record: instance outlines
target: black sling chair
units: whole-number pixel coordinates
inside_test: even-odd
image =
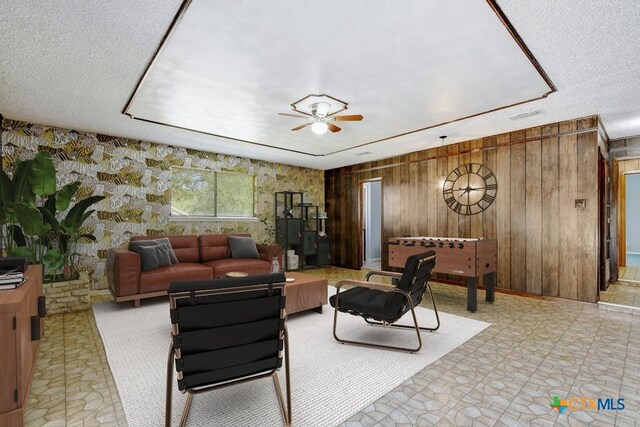
[[[440,325],[438,313],[432,291],[428,282],[436,261],[436,255],[434,251],[429,251],[424,253],[413,255],[407,258],[403,273],[380,271],[369,272],[366,277],[367,281],[345,280],[338,282],[336,294],[330,298],[330,304],[335,308],[334,313],[333,335],[337,342],[372,347],[412,352],[418,352],[422,346],[420,330],[436,331]],[[338,311],[358,316],[363,317],[367,323],[378,326],[415,329],[419,345],[415,348],[409,348],[343,339],[339,338],[336,331],[337,327]],[[434,328],[420,327],[417,320],[414,307],[420,304],[424,294],[428,288],[437,322]],[[387,276],[400,281],[396,285],[373,283],[368,281],[371,276]],[[412,314],[414,325],[394,325],[409,310]],[[346,285],[354,287],[340,293],[341,288]]]
[[[271,376],[275,385],[285,425],[291,425],[291,400],[289,366],[289,351],[285,309],[285,275],[279,274],[172,283],[169,288],[170,312],[172,327],[172,336],[167,366],[165,427],[171,425],[173,371],[176,370],[178,387],[182,393],[188,393],[180,424],[184,426],[188,417],[193,395],[239,383]],[[284,351],[286,386],[286,406],[283,398],[277,373],[282,366]]]

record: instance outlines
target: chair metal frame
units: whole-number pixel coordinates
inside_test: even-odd
[[[336,297],[334,311],[333,334],[334,338],[342,344],[349,344],[373,348],[403,351],[414,353],[420,350],[422,346],[422,342],[420,331],[436,331],[440,326],[440,321],[435,300],[433,294],[432,289],[427,280],[424,286],[428,289],[435,313],[436,321],[436,327],[420,327],[418,323],[413,302],[409,293],[399,288],[395,285],[390,285],[378,283],[372,283],[368,281],[371,276],[385,276],[394,279],[401,279],[402,273],[382,271],[371,271],[366,276],[366,281],[354,280],[343,280],[338,282],[336,286]],[[403,310],[409,305],[412,316],[414,325],[399,325],[394,322],[382,322],[368,320],[372,317],[366,317],[361,313],[350,313],[364,318],[365,322],[370,325],[403,329],[412,329],[416,331],[418,343],[416,348],[401,347],[375,343],[343,339],[337,336],[337,323],[339,308],[339,296],[341,288],[346,285],[369,288],[386,292],[393,292],[402,294],[406,301]],[[423,262],[431,261],[436,256],[432,256],[419,260],[418,270]],[[416,277],[411,284],[415,283]]]
[[[221,383],[202,387],[185,389],[180,392],[188,394],[180,421],[180,427],[185,426],[190,412],[193,396],[202,393],[271,376],[273,380],[285,426],[291,426],[292,420],[290,376],[288,331],[285,323],[281,338],[284,342],[285,387],[286,397],[285,403],[277,373],[278,369],[274,369],[258,374],[231,380]],[[170,295],[170,309],[177,309],[176,300],[182,298],[190,298],[195,294],[199,296],[208,296],[230,294],[243,292],[266,291],[273,289],[272,285],[265,284],[261,285],[253,285],[234,288],[206,289],[208,290],[177,292]],[[173,375],[175,368],[175,360],[181,358],[180,349],[174,349],[173,337],[170,343],[167,364],[167,371],[165,417],[165,427],[171,427],[172,409]],[[172,337],[179,334],[178,325],[172,324]],[[286,311],[281,308],[280,318],[286,321]],[[177,378],[182,380],[182,372],[177,372]],[[282,289],[282,296],[285,296],[284,283]]]

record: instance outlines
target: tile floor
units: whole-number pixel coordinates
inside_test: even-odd
[[[616,283],[611,284],[607,290],[607,291],[600,293],[600,301],[615,304],[640,308],[640,283],[636,283],[620,281]]]
[[[363,267],[368,269],[379,270],[381,269],[381,260],[379,259],[375,259],[377,260],[369,260],[364,263]]]
[[[627,281],[640,281],[640,266],[629,266],[625,267],[619,267],[619,279]]]
[[[627,426],[640,425],[640,315],[598,309],[597,305],[545,298],[527,298],[498,293],[494,305],[479,301],[479,310],[472,314],[465,310],[465,288],[434,283],[434,291],[439,310],[490,322],[492,326],[406,381],[346,421],[344,426],[395,425],[525,426],[532,425],[610,425]],[[45,321],[46,334],[42,342],[29,402],[26,425],[126,425],[118,395],[106,361],[103,347],[91,312],[49,316]],[[560,415],[548,406],[556,395],[561,399],[569,397],[624,397],[627,409],[620,411],[566,411]],[[328,277],[332,283],[341,278],[361,278],[365,272],[326,267],[309,273]]]

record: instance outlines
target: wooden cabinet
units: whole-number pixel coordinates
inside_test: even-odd
[[[44,301],[42,295],[42,269],[41,265],[29,266],[26,275],[28,281],[15,290],[4,290],[0,292],[0,426],[22,426],[37,353],[38,344],[43,332]]]

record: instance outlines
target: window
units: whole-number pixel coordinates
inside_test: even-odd
[[[171,177],[171,217],[205,217],[228,218],[254,218],[254,176],[236,173],[222,172],[200,169],[173,167]]]

